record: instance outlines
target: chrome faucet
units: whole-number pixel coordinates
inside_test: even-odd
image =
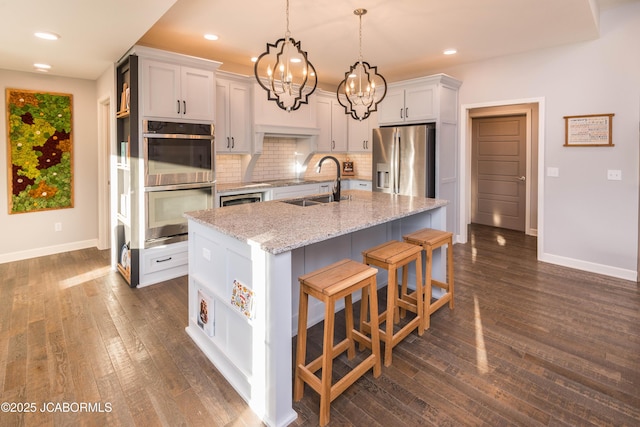
[[[339,203],[341,196],[341,186],[340,165],[339,161],[335,157],[331,156],[324,156],[318,163],[316,172],[320,174],[322,164],[325,160],[330,159],[336,163],[336,167],[337,175],[335,184],[333,188],[333,200]]]

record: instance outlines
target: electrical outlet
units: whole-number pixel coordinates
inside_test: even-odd
[[[621,170],[608,170],[607,173],[607,179],[610,180],[622,180],[622,176]]]
[[[57,233],[58,232],[62,231],[62,223],[58,222],[56,223],[54,223],[54,229]]]

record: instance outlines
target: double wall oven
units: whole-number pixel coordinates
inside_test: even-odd
[[[214,128],[212,124],[183,123],[145,120],[143,124],[143,137],[145,200],[145,246],[148,247],[187,239],[187,220],[183,216],[184,212],[211,208],[214,206],[215,184],[215,165]]]

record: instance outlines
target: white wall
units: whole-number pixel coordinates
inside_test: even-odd
[[[540,138],[543,145],[543,172],[548,167],[559,168],[559,177],[542,176],[541,187],[539,239],[543,244],[540,255],[542,260],[635,280],[637,262],[640,93],[640,3],[634,2],[601,13],[601,37],[597,40],[514,56],[498,58],[442,71],[464,81],[459,93],[461,106],[502,101],[537,98],[544,100],[544,110],[540,112],[545,128]],[[613,113],[613,147],[564,147],[564,116]],[[622,170],[622,181],[607,181],[607,169]]]
[[[97,146],[96,81],[64,78],[43,74],[14,72],[0,69],[0,86],[5,98],[5,89],[10,88],[69,93],[73,95],[73,126],[72,130],[74,186],[74,208],[8,215],[7,129],[6,124],[6,112],[0,115],[0,169],[4,171],[0,176],[0,228],[2,235],[0,239],[0,262],[5,262],[82,248],[96,246],[97,230]],[[62,231],[54,232],[54,225],[57,221],[62,223]],[[6,111],[6,99],[1,105]]]

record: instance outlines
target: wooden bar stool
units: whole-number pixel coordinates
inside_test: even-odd
[[[368,314],[366,304],[367,290],[363,290],[360,317],[360,325],[361,331],[373,334],[379,328],[380,341],[385,343],[384,366],[390,366],[392,361],[392,349],[416,328],[418,329],[418,334],[422,335],[424,331],[423,322],[423,292],[421,247],[398,241],[390,241],[361,252],[363,253],[363,263],[388,270],[387,299],[386,310],[379,314],[372,310],[371,315],[371,320],[367,321]],[[403,326],[400,330],[394,333],[394,324],[399,322],[399,308],[415,313],[416,317]],[[408,267],[411,262],[415,262],[416,270],[416,291],[411,294],[407,294]],[[399,298],[398,293],[397,272],[398,268],[402,268],[402,287],[404,291]],[[385,322],[385,328],[381,330],[380,325]],[[378,314],[377,319],[374,314]]]
[[[370,310],[378,311],[376,292],[376,269],[352,260],[346,259],[299,277],[300,288],[300,297],[294,390],[294,401],[298,401],[303,397],[304,383],[306,383],[320,395],[320,407],[319,422],[322,427],[329,422],[331,402],[372,367],[375,379],[381,375],[381,365],[379,336],[376,330],[370,338],[354,328],[352,294],[359,289],[366,290],[373,295],[370,299]],[[309,295],[325,303],[323,354],[306,365],[307,316]],[[372,349],[372,353],[332,386],[332,361],[346,350],[349,360],[355,356],[355,341]],[[345,298],[346,338],[334,347],[335,302],[341,298]],[[322,370],[321,379],[314,373],[320,369]]]
[[[454,308],[454,275],[453,252],[453,234],[450,232],[426,228],[403,236],[405,242],[421,246],[426,251],[425,296],[424,323],[424,329],[430,328],[430,315],[446,304],[448,301],[450,310]],[[432,278],[433,265],[432,264],[433,250],[447,244],[447,277],[444,282],[439,281]],[[431,298],[433,285],[446,291],[443,296],[432,303]]]

